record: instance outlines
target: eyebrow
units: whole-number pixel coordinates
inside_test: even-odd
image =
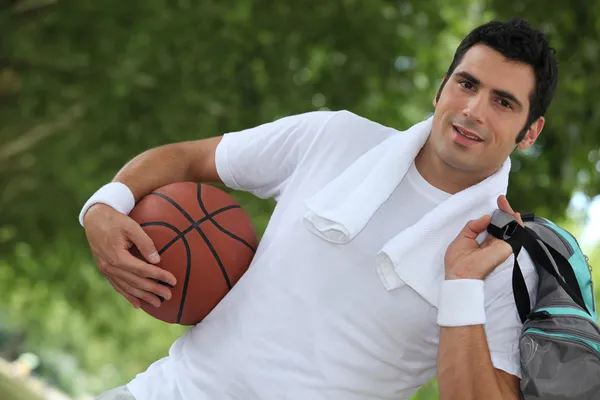
[[[501,97],[511,101],[518,105],[523,110],[523,105],[512,93],[502,90],[496,89],[492,89],[493,93]],[[481,81],[469,73],[467,72],[461,71],[456,73],[456,75],[464,78],[472,82],[474,85],[479,86],[481,83]]]

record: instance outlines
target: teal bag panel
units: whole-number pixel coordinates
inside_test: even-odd
[[[593,317],[595,321],[598,321],[598,316],[594,292],[591,270],[591,268],[582,252],[578,243],[574,237],[567,231],[549,220],[544,218],[544,221],[553,228],[555,232],[568,242],[573,250],[573,253],[568,260],[573,269],[582,293],[583,299],[590,313]]]

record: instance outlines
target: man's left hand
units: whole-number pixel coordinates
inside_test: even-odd
[[[480,244],[476,240],[479,234],[485,231],[491,220],[490,216],[486,214],[478,219],[469,221],[461,231],[454,241],[449,246],[445,255],[445,260],[446,280],[459,279],[477,279],[482,280],[498,266],[508,259],[512,251],[511,246],[502,240],[497,239],[490,235]],[[499,209],[511,215],[523,226],[523,222],[519,213],[514,212],[504,195],[498,197],[497,202]]]

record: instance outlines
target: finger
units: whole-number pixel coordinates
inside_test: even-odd
[[[133,298],[137,299],[137,303],[140,304],[137,308],[141,307],[140,300],[141,300],[154,306],[155,307],[160,307],[161,303],[160,298],[155,295],[136,288],[130,285],[124,280],[120,280],[120,285],[123,291]],[[114,277],[113,277],[110,279],[119,279]]]
[[[132,220],[131,224],[127,226],[126,231],[128,238],[138,250],[143,257],[149,262],[153,264],[156,264],[160,262],[160,257],[152,240],[139,224]]]
[[[119,260],[118,263],[121,268],[125,269],[138,276],[151,279],[169,284],[172,287],[176,285],[177,281],[174,275],[168,271],[160,267],[145,262],[134,255],[135,250],[129,251],[123,250],[119,256]]]
[[[514,216],[518,223],[522,226],[524,226],[524,223],[521,216],[521,213],[517,212]]]
[[[497,202],[499,209],[503,211],[512,215],[514,215],[514,211],[510,205],[505,195],[500,195],[498,198]]]
[[[481,247],[486,247],[490,245],[495,241],[498,240],[493,235],[489,235],[489,233],[481,244]]]
[[[106,269],[106,274],[120,279],[129,285],[135,292],[126,287],[125,289],[128,293],[134,296],[145,300],[145,298],[138,296],[139,292],[143,292],[148,294],[148,298],[157,300],[160,306],[160,301],[157,296],[169,300],[172,296],[170,289],[166,286],[148,278],[143,278],[121,268],[109,266]],[[154,302],[146,300],[150,303],[154,304]]]
[[[471,239],[476,239],[481,232],[485,231],[490,222],[490,216],[486,214],[481,217],[475,220],[470,220],[461,231],[460,236],[465,237]]]
[[[484,260],[487,265],[492,265],[494,268],[499,265],[506,261],[512,253],[512,249],[509,244],[501,240],[495,240],[491,244],[485,248],[481,250],[481,259]]]
[[[521,226],[524,226],[520,213],[514,212],[508,201],[504,195],[502,195],[498,197],[498,207],[503,211],[513,216]]]
[[[122,288],[120,283],[118,282],[123,282],[116,278],[107,277],[108,280],[113,287],[116,291],[127,299],[134,307],[134,308],[139,309],[141,305],[139,299],[134,297],[128,293]]]
[[[140,299],[131,295],[126,291],[129,286],[127,283],[120,279],[115,277],[106,277],[111,283],[117,292],[121,294],[133,304],[136,309],[140,307]]]
[[[130,286],[134,289],[157,296],[157,297],[168,300],[172,298],[172,291],[165,285],[152,279],[140,277],[130,272],[117,267],[110,267],[106,269],[109,276],[118,278],[123,281],[126,285]],[[129,293],[137,297],[139,297],[130,290],[125,290]]]

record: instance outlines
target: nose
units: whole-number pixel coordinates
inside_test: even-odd
[[[479,123],[483,123],[485,111],[486,103],[484,97],[481,93],[478,93],[472,96],[466,104],[463,110],[463,114],[468,118]]]

